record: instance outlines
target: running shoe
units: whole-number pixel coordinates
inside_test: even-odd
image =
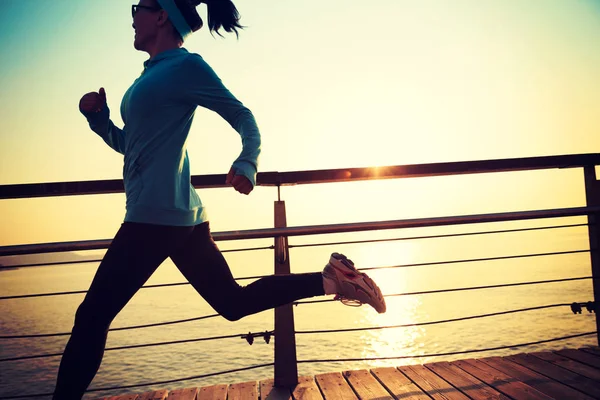
[[[386,304],[380,289],[375,283],[366,273],[362,273],[357,270],[352,261],[342,254],[338,253],[333,253],[323,271],[324,286],[335,287],[336,296],[335,299],[340,300],[343,304],[353,306],[360,306],[365,303],[370,305],[379,313],[384,313],[386,310]]]

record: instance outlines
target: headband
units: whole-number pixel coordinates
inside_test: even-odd
[[[184,41],[189,35],[192,35],[192,30],[188,24],[180,11],[173,0],[157,0],[162,9],[166,11],[169,19]]]

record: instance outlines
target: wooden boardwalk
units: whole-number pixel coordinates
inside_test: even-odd
[[[329,373],[299,378],[299,384],[292,390],[273,388],[273,379],[226,385],[216,385],[199,388],[191,388],[169,391],[165,390],[147,393],[106,397],[100,398],[106,400],[265,400],[338,400],[364,399],[375,400],[391,399],[414,400],[436,399],[444,400],[489,399],[557,399],[561,400],[582,399],[600,399],[600,350],[597,346],[575,350],[519,354],[502,357],[493,357],[416,365]]]

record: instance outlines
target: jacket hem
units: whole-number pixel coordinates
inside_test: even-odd
[[[190,210],[164,209],[151,206],[137,204],[128,206],[125,218],[125,222],[133,222],[173,226],[192,226],[200,224],[208,220],[206,210],[202,207],[195,208]]]

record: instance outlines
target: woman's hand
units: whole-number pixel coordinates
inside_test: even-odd
[[[79,105],[80,110],[85,113],[98,112],[102,110],[106,105],[106,94],[104,88],[100,88],[98,93],[96,92],[91,92],[84,95],[81,99]]]
[[[237,192],[248,195],[253,189],[253,185],[245,176],[239,175],[235,175],[235,169],[231,168],[228,174],[227,173],[226,184],[232,185]]]

